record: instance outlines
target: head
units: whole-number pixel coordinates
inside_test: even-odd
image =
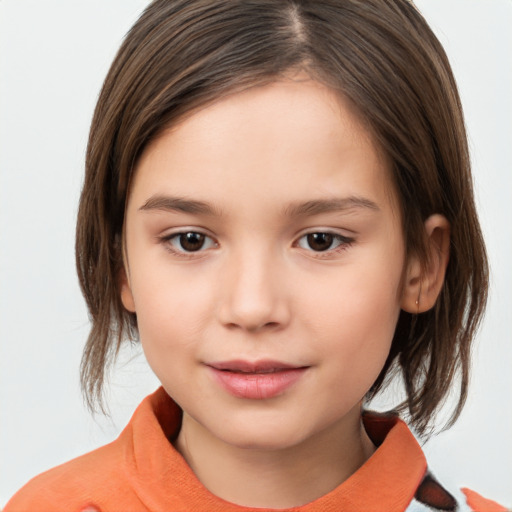
[[[421,276],[426,276],[433,260],[425,223],[435,215],[442,216],[450,227],[450,256],[444,281],[432,302],[418,286],[418,307],[404,307],[399,311],[387,357],[367,395],[374,396],[394,374],[401,373],[408,398],[399,406],[407,411],[418,432],[427,432],[433,417],[457,378],[460,386],[459,400],[453,412],[452,421],[460,413],[467,391],[471,342],[486,303],[487,273],[485,251],[474,206],[468,152],[461,107],[452,73],[443,49],[417,10],[409,1],[274,0],[244,1],[202,0],[153,1],[128,34],[107,76],[93,119],[87,153],[86,174],[77,223],[77,264],[80,281],[93,321],[82,364],[82,383],[90,404],[100,400],[105,371],[124,341],[138,339],[137,316],[121,302],[127,205],[143,155],[166,132],[198,112],[232,96],[298,76],[307,77],[331,91],[352,112],[386,162],[387,176],[402,231],[404,268],[412,261],[418,262]]]

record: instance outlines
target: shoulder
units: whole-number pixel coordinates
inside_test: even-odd
[[[428,470],[417,489],[413,499],[406,512],[431,512],[438,511],[467,512],[507,512],[507,509],[496,502],[485,498],[476,492],[466,488],[458,489],[449,491],[436,480]]]
[[[467,504],[472,512],[507,512],[507,509],[496,502],[492,500],[485,498],[476,492],[470,489],[466,488],[462,488],[461,490],[465,497]]]
[[[111,443],[43,473],[31,480],[10,499],[3,512],[82,512],[89,508],[94,508],[105,512],[110,510],[127,512],[147,510],[139,496],[142,489],[151,495],[151,490],[155,487],[154,480],[155,465],[161,458],[162,451],[173,451],[168,440],[178,427],[181,417],[178,406],[172,403],[164,390],[161,388],[144,400],[137,408],[128,424],[116,440]]]
[[[62,511],[71,512],[80,512],[90,506],[95,506],[101,509],[103,504],[114,494],[122,501],[127,500],[133,504],[132,491],[122,467],[126,465],[125,458],[125,443],[122,435],[116,441],[79,457],[45,472],[32,479],[15,494],[7,504],[3,512],[58,512]],[[127,501],[125,510],[130,510],[130,506]]]

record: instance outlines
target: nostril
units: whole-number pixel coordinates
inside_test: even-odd
[[[255,324],[245,323],[245,324],[234,322],[225,323],[225,327],[232,330],[239,329],[243,329],[249,332],[257,332],[263,330],[270,330],[275,329],[279,327],[280,323],[272,321],[273,322],[268,322]]]
[[[277,328],[280,324],[277,322],[271,321],[273,322],[267,322],[260,324],[252,326],[246,326],[247,330],[252,332],[269,329],[273,329]]]

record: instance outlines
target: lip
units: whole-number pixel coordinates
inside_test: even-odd
[[[282,394],[296,383],[306,372],[309,367],[305,366],[297,366],[277,361],[267,360],[252,362],[241,360],[234,360],[206,364],[215,379],[229,394],[239,398],[258,400],[268,399]]]

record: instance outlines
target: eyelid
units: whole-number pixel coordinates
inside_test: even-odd
[[[343,228],[337,228],[321,226],[316,226],[312,227],[306,228],[298,232],[295,239],[297,240],[300,238],[310,234],[321,233],[331,234],[331,235],[340,237],[346,239],[353,239],[356,234],[356,231]]]
[[[199,258],[205,255],[207,251],[220,246],[215,237],[207,229],[196,227],[185,227],[181,226],[156,237],[159,243],[162,243],[167,251],[178,257],[185,258]],[[334,255],[349,248],[355,241],[355,237],[345,235],[332,228],[320,228],[310,228],[301,232],[295,238],[292,246],[301,249],[319,259],[332,257]],[[197,233],[203,235],[214,243],[205,249],[201,248],[196,251],[189,251],[176,249],[170,242],[172,239],[187,233]],[[321,234],[330,234],[340,242],[336,247],[327,249],[324,251],[316,251],[313,249],[306,249],[299,246],[299,241],[306,236],[313,234]]]
[[[195,233],[199,233],[212,239],[216,240],[216,237],[210,230],[203,227],[191,225],[180,225],[175,227],[170,227],[166,229],[162,229],[160,233],[155,237],[159,240],[167,238],[168,239],[174,236],[191,232]]]
[[[316,258],[328,258],[338,253],[347,249],[355,242],[355,238],[352,236],[347,236],[332,228],[323,228],[315,228],[304,231],[297,236],[294,243],[294,247],[297,247],[312,255]],[[299,246],[299,241],[305,237],[312,234],[328,234],[333,236],[333,237],[341,242],[340,244],[333,248],[327,249],[324,251],[316,251],[312,249],[306,249]]]
[[[207,251],[218,246],[219,245],[214,236],[209,233],[204,229],[196,227],[182,227],[166,232],[164,234],[157,236],[158,242],[163,244],[165,249],[172,254],[178,257],[187,258],[194,258],[196,259],[204,256]],[[181,235],[187,234],[188,233],[196,233],[202,235],[206,238],[210,239],[213,243],[211,247],[201,248],[196,251],[188,251],[176,249],[171,243],[171,241]]]

